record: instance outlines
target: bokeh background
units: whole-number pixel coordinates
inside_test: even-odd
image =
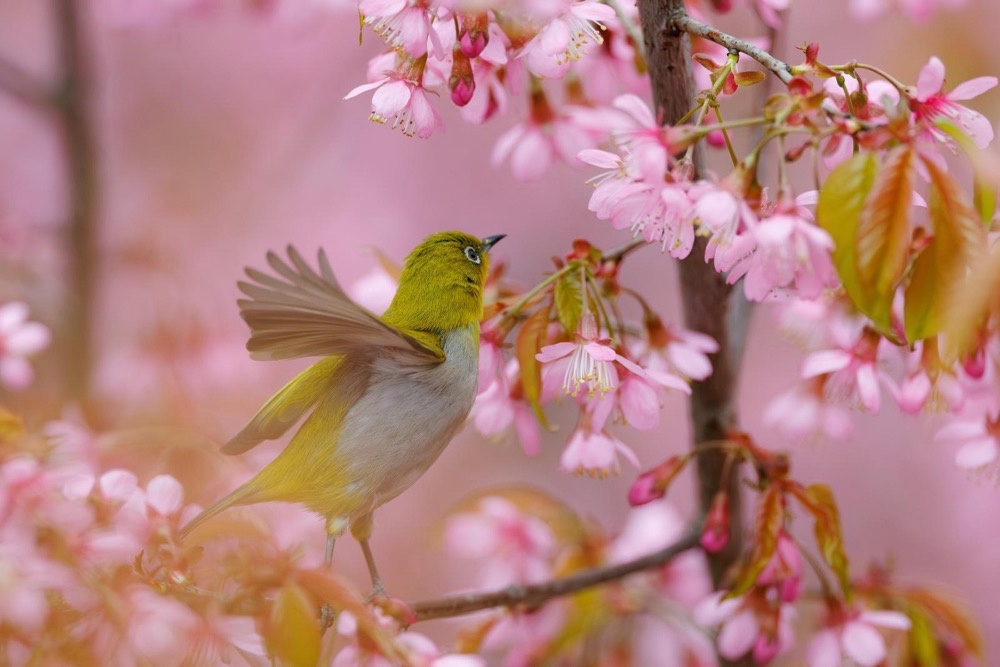
[[[243,347],[246,332],[235,305],[236,283],[245,265],[261,265],[265,251],[292,243],[309,253],[323,245],[343,283],[352,284],[376,266],[374,248],[397,261],[429,232],[450,228],[510,235],[496,250],[514,280],[526,286],[536,282],[577,236],[606,248],[626,239],[586,211],[589,173],[558,165],[539,183],[517,183],[506,166],[490,166],[492,144],[515,120],[510,116],[479,127],[465,124],[442,103],[447,131],[429,140],[410,139],[368,121],[368,98],[341,99],[365,78],[366,61],[382,46],[370,32],[359,47],[357,14],[349,2],[286,2],[278,11],[268,2],[192,2],[151,14],[137,2],[79,2],[85,13],[94,77],[92,85],[100,192],[99,243],[93,263],[97,271],[94,396],[83,406],[59,406],[54,398],[60,368],[55,351],[40,357],[38,386],[22,394],[0,393],[0,402],[21,411],[38,425],[53,417],[81,415],[105,437],[109,460],[130,461],[147,475],[172,472],[201,503],[216,498],[273,456],[280,443],[242,460],[224,460],[213,453],[302,363],[251,363]],[[882,414],[858,416],[853,439],[793,447],[793,466],[801,480],[829,482],[840,504],[847,548],[857,572],[874,559],[891,559],[902,581],[934,581],[964,599],[982,624],[990,664],[1000,664],[1000,493],[993,478],[971,477],[953,468],[953,451],[932,441],[937,419],[900,417],[891,405]],[[605,480],[581,479],[558,472],[558,457],[571,426],[569,410],[551,410],[562,431],[546,437],[540,456],[527,458],[515,441],[489,442],[468,428],[403,499],[380,510],[373,544],[392,594],[408,599],[433,597],[474,583],[473,569],[448,562],[436,538],[441,518],[463,495],[485,486],[527,483],[545,489],[606,526],[620,525],[627,510],[625,494],[636,470]],[[68,286],[64,230],[67,193],[62,140],[54,117],[0,92],[0,302],[19,297],[31,303],[34,317],[56,328]],[[1000,71],[995,43],[1000,7],[994,0],[973,0],[918,25],[892,13],[870,23],[857,23],[842,2],[795,0],[776,54],[796,62],[793,46],[817,40],[826,62],[869,61],[910,82],[932,54],[946,62],[949,84]],[[767,446],[788,447],[762,425],[761,413],[773,395],[793,385],[802,353],[779,335],[767,307],[755,312],[740,391],[742,423]],[[0,0],[0,56],[44,82],[56,80],[58,52],[50,3],[33,0]],[[679,313],[674,261],[651,248],[636,254],[623,269],[623,282],[648,295],[669,321]],[[626,434],[646,466],[687,447],[689,433],[684,402],[671,398],[658,431]],[[338,549],[337,565],[363,588],[368,584],[360,551],[352,545]],[[744,7],[719,22],[744,37],[762,33]],[[671,492],[672,501],[687,515],[692,511],[692,480],[685,478]],[[1000,117],[1000,93],[993,91],[971,105],[995,121]],[[320,558],[322,536],[318,519],[308,558]],[[59,347],[72,332],[56,331]]]

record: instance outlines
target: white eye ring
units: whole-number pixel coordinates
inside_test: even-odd
[[[472,262],[476,264],[480,264],[481,260],[480,256],[476,249],[471,246],[466,246],[464,249],[464,253],[467,259]]]

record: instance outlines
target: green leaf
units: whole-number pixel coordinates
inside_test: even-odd
[[[314,667],[319,662],[321,633],[315,607],[303,589],[291,583],[280,590],[272,606],[264,638],[269,652],[279,664],[291,667]]]
[[[547,331],[550,318],[551,304],[547,304],[535,311],[523,322],[517,336],[515,346],[515,355],[519,363],[520,375],[525,398],[531,406],[537,418],[544,428],[551,430],[540,404],[542,384],[541,379],[541,365],[537,360],[535,356],[547,340]]]
[[[866,311],[860,277],[855,259],[855,243],[865,202],[873,186],[878,170],[878,162],[872,154],[859,154],[837,166],[830,174],[820,190],[817,208],[817,223],[830,234],[835,244],[833,260],[846,292],[859,310]]]
[[[902,279],[909,260],[912,228],[911,217],[913,193],[914,155],[909,147],[901,146],[890,151],[885,162],[879,169],[870,192],[860,213],[857,235],[854,241],[855,259],[861,291],[862,309],[880,328],[891,329],[891,310],[895,289]]]
[[[919,667],[938,667],[940,663],[940,651],[939,644],[935,635],[932,621],[928,615],[912,605],[906,612],[911,622],[911,627],[908,633],[910,651],[913,659]]]
[[[824,560],[836,575],[845,597],[849,601],[851,597],[851,590],[848,560],[844,548],[838,508],[832,493],[826,484],[814,484],[804,488],[798,487],[793,490],[794,495],[814,518],[814,532],[817,545]]]
[[[582,298],[583,297],[579,271],[569,271],[555,284],[554,293],[554,300],[557,317],[567,335],[572,336],[576,331],[579,319],[583,310]]]
[[[779,485],[771,484],[761,495],[757,510],[753,546],[748,560],[732,589],[726,594],[727,598],[742,596],[752,588],[760,574],[768,564],[776,551],[778,537],[784,525],[784,501]]]
[[[985,231],[976,213],[954,179],[931,160],[924,160],[931,186],[928,208],[932,231],[932,238],[929,244],[919,255],[914,263],[912,276],[906,291],[904,315],[907,338],[911,341],[921,340],[937,334],[943,326],[945,314],[960,287],[968,269],[972,266],[987,243]]]

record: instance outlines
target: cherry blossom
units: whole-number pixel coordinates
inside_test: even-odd
[[[428,138],[436,131],[443,130],[443,122],[438,113],[427,99],[428,92],[423,86],[422,82],[425,58],[420,61],[407,63],[401,68],[385,72],[373,82],[355,87],[343,99],[350,99],[368,91],[374,90],[370,118],[373,122],[384,124],[391,120],[393,129],[399,128],[404,135]]]
[[[512,359],[501,374],[494,377],[488,387],[477,395],[472,414],[473,424],[480,433],[488,437],[497,436],[512,425],[524,451],[528,455],[536,455],[540,448],[540,431],[538,422],[531,409],[521,396],[518,364],[516,359]]]
[[[882,339],[869,329],[852,344],[840,348],[813,352],[803,362],[801,376],[806,379],[828,375],[826,390],[834,395],[855,397],[861,406],[871,412],[878,412],[881,401],[879,383],[889,384],[887,377],[877,365],[877,352]]]
[[[795,641],[792,623],[795,614],[792,605],[784,604],[772,610],[768,604],[757,597],[755,593],[735,598],[723,599],[726,591],[717,591],[706,598],[694,609],[694,618],[699,624],[707,626],[721,626],[716,640],[719,654],[727,659],[735,660],[752,651],[754,661],[764,665],[778,655],[789,650]]]
[[[28,321],[28,307],[24,302],[14,301],[0,306],[0,384],[9,389],[22,389],[30,385],[34,378],[34,373],[27,359],[47,347],[52,336],[44,324]]]
[[[887,648],[882,634],[878,628],[902,631],[908,630],[911,624],[909,618],[902,613],[891,611],[849,611],[837,609],[828,616],[827,626],[813,637],[807,648],[806,658],[809,667],[841,667],[845,658],[860,667],[873,667],[882,663],[887,654]]]
[[[935,56],[922,68],[918,76],[915,98],[909,102],[916,123],[930,136],[940,141],[947,141],[947,134],[934,126],[934,121],[942,117],[955,121],[979,149],[987,148],[993,138],[993,129],[990,121],[981,114],[958,103],[975,97],[997,86],[998,80],[995,76],[978,77],[959,84],[948,93],[944,93],[945,68],[940,59]]]
[[[632,450],[622,441],[605,429],[593,429],[590,425],[584,424],[574,430],[560,459],[560,469],[566,472],[570,472],[598,477],[604,477],[611,473],[619,473],[618,455],[620,454],[635,466],[639,467],[638,459]]]
[[[427,53],[428,38],[436,38],[436,33],[431,27],[431,21],[434,11],[432,3],[425,0],[358,0],[358,10],[364,18],[365,24],[370,25],[375,33],[382,37],[388,45],[394,49],[402,49],[411,56],[419,57]],[[441,44],[437,42],[436,50],[439,54],[444,53]]]
[[[894,9],[898,9],[910,18],[917,21],[926,21],[931,17],[938,6],[949,8],[956,8],[965,4],[967,0],[851,0],[850,5],[851,13],[860,20],[872,20]]]
[[[562,78],[571,64],[586,54],[590,45],[604,43],[600,31],[604,27],[600,24],[615,19],[614,10],[607,5],[590,0],[572,0],[567,2],[564,10],[550,20],[520,51],[519,57],[523,59],[527,68],[536,75],[548,78]]]
[[[840,405],[830,402],[825,395],[826,378],[821,376],[810,379],[788,391],[775,397],[767,407],[763,415],[764,423],[792,441],[805,441],[817,438],[827,438],[833,440],[846,439],[853,431],[853,421],[849,410]]]
[[[934,439],[961,445],[956,454],[956,466],[967,469],[979,469],[993,464],[1000,453],[1000,415],[989,418],[982,417],[958,419],[947,424],[937,432]]]
[[[551,575],[553,558],[556,552],[556,541],[551,529],[539,519],[521,510],[509,500],[498,496],[487,496],[479,501],[475,510],[454,515],[448,520],[445,530],[445,545],[449,552],[460,557],[480,561],[483,567],[481,578],[487,586],[501,586],[516,583],[531,583],[543,580]]]

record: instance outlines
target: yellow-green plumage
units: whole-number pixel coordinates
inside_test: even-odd
[[[289,246],[289,264],[270,252],[267,259],[276,276],[247,268],[251,282],[240,282],[240,289],[250,298],[239,301],[242,315],[252,329],[248,347],[255,359],[280,359],[305,356],[324,356],[275,394],[258,413],[221,451],[232,454],[245,452],[265,440],[277,438],[312,410],[283,452],[252,479],[194,519],[182,534],[229,506],[271,501],[299,502],[326,518],[330,538],[338,536],[349,526],[366,549],[374,509],[402,492],[427,469],[462,425],[474,400],[477,375],[482,293],[488,267],[487,251],[501,236],[481,240],[456,231],[432,235],[411,252],[404,265],[397,294],[381,319],[350,301],[336,281],[321,250],[318,274]]]

